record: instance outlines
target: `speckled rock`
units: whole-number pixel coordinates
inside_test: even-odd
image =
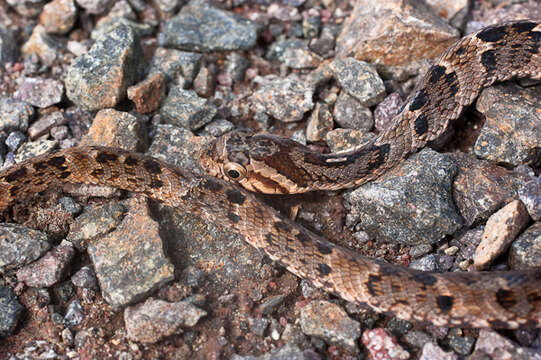
[[[18,99],[40,108],[45,108],[58,103],[61,101],[64,89],[63,85],[60,81],[52,79],[36,78],[25,78],[18,87],[14,95],[14,97]]]
[[[432,12],[425,3],[417,0],[395,0],[387,1],[372,0],[355,3],[354,9],[350,16],[345,22],[336,44],[336,51],[339,56],[346,56],[352,53],[356,59],[379,65],[390,66],[401,66],[424,59],[430,59],[438,55],[455,41],[459,35],[458,31],[449,25],[442,19]]]
[[[82,214],[76,218],[70,227],[70,231],[66,239],[70,241],[80,250],[85,250],[89,242],[102,237],[117,227],[120,223],[125,215],[126,209],[123,204],[116,202],[110,202],[103,205],[93,205],[86,207]]]
[[[523,202],[526,207],[531,218],[535,221],[541,221],[541,176],[536,178],[531,178],[525,181],[519,189],[518,191],[519,199]]]
[[[263,84],[252,96],[252,100],[255,105],[255,108],[264,112],[278,120],[285,122],[293,122],[301,120],[306,112],[310,111],[314,105],[312,100],[314,88],[310,85],[293,76],[290,76],[284,79],[277,79],[271,80]]]
[[[377,105],[374,111],[375,127],[378,131],[382,131],[386,129],[390,126],[392,120],[396,115],[404,102],[398,92],[394,92],[387,96],[384,100]]]
[[[147,133],[143,124],[134,116],[128,113],[115,110],[116,109],[105,109],[99,111],[96,115],[88,132],[82,140],[81,145],[96,145],[120,148],[128,150],[141,152],[146,148],[147,140]]]
[[[19,302],[12,288],[7,286],[0,285],[0,338],[5,337],[9,335],[14,331],[23,312],[24,308]]]
[[[224,119],[218,119],[205,126],[204,130],[204,134],[207,134],[212,136],[217,137],[221,136],[235,128],[235,125],[229,121]]]
[[[535,166],[541,164],[541,106],[541,86],[523,89],[517,85],[499,85],[483,90],[476,104],[476,109],[484,115],[486,119],[483,127],[474,147],[474,152],[478,157],[496,162],[514,165],[526,164]]]
[[[8,63],[12,63],[16,61],[19,53],[15,40],[11,31],[0,26],[0,65],[4,65]]]
[[[130,199],[130,209],[122,221],[114,231],[90,243],[88,247],[88,253],[93,264],[105,300],[112,306],[121,306],[133,303],[143,298],[166,283],[174,279],[174,268],[163,252],[163,244],[159,233],[160,229],[157,222],[150,218],[145,200]]]
[[[43,63],[47,65],[52,65],[59,56],[59,50],[57,47],[57,43],[47,33],[45,29],[42,25],[36,25],[33,30],[31,35],[21,48],[22,53],[26,55],[37,54]]]
[[[27,138],[25,134],[19,131],[12,131],[5,139],[5,144],[10,151],[17,151],[17,149],[27,141]]]
[[[510,340],[497,333],[496,331],[489,329],[481,329],[479,334],[472,357],[474,359],[490,358],[492,360],[506,360],[510,359],[517,360],[537,360],[541,359],[541,355],[540,351],[532,348],[523,348],[514,343]]]
[[[206,312],[185,301],[172,303],[161,300],[149,298],[144,303],[131,307],[127,307],[124,311],[124,319],[128,337],[132,340],[144,343],[154,343],[167,336],[175,334],[179,334],[183,332],[182,327],[192,327],[197,324],[200,318],[206,315]]]
[[[309,349],[305,350],[301,350],[296,344],[288,343],[282,347],[278,349],[273,350],[268,353],[264,354],[260,356],[253,356],[249,355],[245,356],[234,354],[231,360],[321,360],[321,358],[318,354],[313,351]]]
[[[161,102],[165,97],[165,82],[164,75],[160,73],[156,73],[149,76],[143,81],[128,88],[127,93],[128,98],[135,103],[137,111],[142,114],[150,113],[158,109]]]
[[[46,1],[42,0],[6,0],[7,4],[13,8],[16,12],[24,17],[32,18],[37,16],[40,12]]]
[[[448,335],[446,341],[451,349],[456,353],[462,356],[466,356],[471,354],[473,347],[475,343],[475,339],[471,336],[464,335],[461,329],[457,328],[451,328]]]
[[[334,119],[339,126],[343,128],[352,129],[363,131],[370,131],[374,125],[374,120],[373,115],[369,108],[360,104],[358,100],[344,91],[341,91],[334,106],[333,113]]]
[[[527,224],[530,220],[525,207],[520,200],[514,200],[505,206],[489,218],[486,224],[482,239],[474,255],[474,266],[479,270],[487,268],[497,257],[506,251],[511,243]]]
[[[339,128],[328,132],[327,131],[326,140],[331,152],[337,152],[347,150],[357,146],[359,146],[369,141],[375,137],[375,133],[366,133],[361,131],[350,129],[343,129]]]
[[[157,48],[154,54],[149,67],[149,76],[158,73],[160,73],[164,75],[166,83],[172,82],[179,85],[184,88],[190,86],[199,70],[201,62],[202,55],[197,53],[180,51],[180,50],[173,49]]]
[[[300,318],[300,324],[304,334],[321,338],[330,344],[338,345],[345,348],[349,351],[356,353],[359,351],[356,343],[361,333],[360,324],[356,321],[351,319],[344,310],[337,305],[326,301],[313,301],[301,309]]]
[[[509,257],[509,264],[512,269],[525,269],[535,267],[541,267],[541,222],[536,222],[525,230],[511,245]]]
[[[357,60],[353,58],[347,58],[343,59],[338,59],[333,61],[330,66],[334,76],[344,91],[358,100],[360,104],[367,107],[375,105],[383,100],[386,93],[383,81],[379,76],[373,66],[365,62]]]
[[[77,4],[90,14],[101,14],[105,12],[114,2],[114,0],[76,0]]]
[[[224,51],[244,49],[248,49],[255,45],[257,38],[256,26],[251,21],[242,18],[234,14],[213,7],[203,0],[193,0],[184,6],[177,15],[165,23],[163,30],[158,36],[159,46],[166,47],[171,47],[185,50],[205,52],[218,51]]]
[[[66,313],[64,317],[64,325],[69,328],[75,327],[81,323],[84,319],[83,309],[79,301],[76,299],[69,303]]]
[[[452,352],[446,352],[437,345],[431,342],[427,342],[422,348],[421,357],[420,355],[420,360],[431,360],[435,359],[442,360],[458,360],[458,356]]]
[[[141,44],[134,30],[125,24],[120,23],[105,36],[95,43],[87,53],[75,59],[68,70],[65,82],[67,97],[85,110],[97,110],[114,106],[125,97],[127,87],[135,83],[140,73],[140,68],[145,65],[141,61],[142,55]]]
[[[464,12],[467,12],[470,2],[469,0],[427,0],[426,2],[434,11],[437,15],[447,20],[451,20],[459,15]]]
[[[308,49],[295,49],[287,48],[281,57],[281,61],[290,68],[295,69],[306,69],[315,68],[322,62],[322,58]]]
[[[71,278],[71,282],[76,286],[80,288],[92,289],[96,289],[98,284],[95,272],[94,273],[93,269],[87,266],[84,266],[75,273]]]
[[[382,359],[405,360],[410,359],[410,354],[400,346],[394,337],[382,328],[375,328],[377,329],[365,330],[362,335],[362,341],[374,359]]]
[[[26,131],[29,125],[29,121],[32,117],[34,113],[34,108],[25,102],[12,98],[0,98],[0,131],[10,131],[15,130]]]
[[[278,40],[272,43],[268,48],[265,57],[268,60],[273,61],[277,60],[284,63],[284,59],[283,57],[286,51],[291,50],[293,51],[298,50],[308,50],[308,41],[295,38],[288,39]]]
[[[14,269],[32,262],[44,254],[50,247],[48,240],[47,235],[39,231],[27,228],[23,226],[15,224],[0,224],[0,272],[4,272],[7,270]]]
[[[192,130],[196,130],[209,123],[213,119],[217,112],[216,106],[208,100],[200,97],[192,90],[184,90],[179,85],[171,89],[160,110],[160,114],[165,121],[170,124]]]
[[[517,197],[517,190],[521,187],[525,180],[523,176],[486,161],[479,160],[471,154],[459,153],[450,154],[460,168],[453,184],[453,197],[461,215],[468,226],[482,223],[492,214],[500,208]]]
[[[455,208],[451,194],[452,180],[457,171],[457,167],[448,155],[439,154],[429,149],[424,149],[409,158],[393,172],[375,181],[363,185],[357,189],[345,193],[344,197],[346,201],[345,205],[349,212],[346,218],[346,222],[349,227],[357,226],[368,233],[373,238],[379,241],[407,244],[434,243],[462,228],[462,220]]]
[[[30,139],[34,140],[43,135],[48,133],[54,127],[64,125],[68,122],[63,112],[56,111],[51,113],[44,116],[37,120],[29,127],[28,132]]]
[[[57,141],[49,140],[36,140],[38,141],[29,142],[25,143],[19,148],[15,157],[15,162],[20,162],[26,159],[34,157],[49,152],[57,146]]]
[[[77,18],[77,9],[73,0],[54,0],[44,6],[39,18],[39,22],[45,28],[46,32],[56,34],[65,34],[71,30]]]
[[[315,142],[325,139],[326,134],[333,128],[333,118],[328,106],[327,104],[317,103],[308,121],[306,129],[306,138],[308,141]]]
[[[68,241],[64,241],[57,247],[51,250],[38,260],[24,267],[17,271],[17,280],[24,283],[30,287],[48,287],[53,285],[63,279],[69,268],[71,260],[75,254],[75,250],[72,244]]]

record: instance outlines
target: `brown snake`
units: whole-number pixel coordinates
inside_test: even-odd
[[[246,241],[281,263],[291,272],[345,299],[381,312],[391,313],[403,319],[427,322],[440,326],[459,326],[509,328],[541,326],[541,270],[480,273],[426,273],[370,259],[331,243],[283,217],[245,190],[223,180],[194,174],[152,158],[123,150],[100,147],[83,147],[63,150],[24,161],[0,172],[0,211],[6,210],[13,202],[22,200],[27,195],[66,183],[106,185],[142,194],[177,209],[194,213],[209,221],[220,224],[245,236]],[[335,181],[342,187],[360,183],[376,177],[443,131],[451,119],[456,118],[467,104],[471,103],[482,87],[494,82],[517,76],[540,78],[541,63],[539,50],[541,45],[540,26],[532,22],[517,22],[503,26],[488,28],[461,40],[434,66],[391,128],[366,147],[355,152],[326,156],[305,152],[289,141],[266,136],[262,138],[278,145],[294,146],[292,153],[331,173],[324,178],[331,182]],[[202,155],[207,167],[210,161],[206,157],[225,143],[222,138]],[[266,165],[273,163],[275,169],[282,170],[275,153],[271,153]],[[249,180],[248,173],[256,170],[252,164],[242,176]],[[280,179],[264,180],[258,182],[267,186]],[[242,151],[235,155],[235,163],[243,159]],[[311,185],[323,184],[322,178],[316,178]],[[361,180],[353,180],[352,175],[361,176]],[[306,179],[304,167],[300,179]],[[338,167],[347,174],[339,175]],[[331,184],[322,188],[338,188]],[[478,70],[484,75],[474,75]],[[306,187],[301,182],[298,189]],[[243,168],[229,168],[236,171]]]

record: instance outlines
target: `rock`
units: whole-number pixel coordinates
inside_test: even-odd
[[[57,146],[57,142],[49,140],[36,140],[38,141],[29,142],[25,143],[19,148],[15,157],[15,162],[20,162],[26,159],[38,156],[49,152]]]
[[[170,91],[160,110],[160,114],[164,120],[173,125],[183,127],[192,130],[196,130],[209,123],[213,119],[217,112],[216,106],[208,100],[200,97],[193,91],[183,89],[179,86],[175,86]]]
[[[468,17],[468,21],[465,28],[465,33],[470,33],[487,26],[496,24],[515,19],[538,19],[541,15],[541,9],[537,1],[529,1],[523,2],[511,1],[504,6],[486,7],[474,8]]]
[[[268,48],[265,57],[267,60],[272,61],[277,60],[283,63],[285,60],[284,56],[287,50],[288,51],[308,50],[308,42],[300,39],[293,38],[291,39],[286,39],[273,42]]]
[[[459,35],[458,31],[434,14],[423,2],[416,0],[394,0],[382,2],[377,0],[371,0],[355,3],[353,11],[344,24],[336,43],[336,51],[338,55],[343,57],[353,53],[356,59],[381,66],[402,66],[425,59],[431,59],[440,54],[456,40]]]
[[[367,107],[375,105],[382,101],[385,97],[385,87],[383,81],[379,76],[375,69],[369,64],[365,62],[359,61],[353,58],[347,58],[343,59],[337,59],[332,62],[330,66],[334,76],[344,91],[358,100],[361,105]]]
[[[202,67],[194,80],[193,87],[194,85],[194,89],[199,96],[206,98],[211,97],[214,93],[216,80],[214,74],[210,71],[208,67]]]
[[[9,63],[13,63],[17,60],[19,53],[18,48],[13,35],[11,31],[3,27],[0,27],[0,66],[3,66]]]
[[[538,350],[527,348],[522,348],[493,330],[487,329],[481,329],[479,334],[472,357],[475,359],[482,359],[487,357],[494,360],[504,360],[509,359],[518,360],[541,359],[541,355]]]
[[[260,306],[259,307],[259,311],[264,315],[270,315],[274,312],[283,304],[284,300],[287,296],[283,294],[280,294],[278,295],[271,296],[263,300]]]
[[[205,52],[239,50],[246,50],[254,46],[257,39],[256,26],[250,21],[228,12],[216,8],[201,0],[192,0],[187,5],[183,6],[180,12],[174,17],[165,23],[162,31],[158,36],[158,41],[161,47],[171,47],[191,51]]]
[[[362,341],[368,350],[371,356],[375,359],[390,359],[397,360],[401,359],[405,360],[410,358],[410,354],[399,345],[395,338],[382,328],[375,328],[377,329],[365,330],[362,335]]]
[[[10,151],[17,151],[22,144],[24,144],[27,140],[27,138],[22,132],[18,131],[14,131],[9,134],[9,135],[5,140],[6,145]]]
[[[419,360],[430,360],[434,359],[443,360],[458,360],[458,356],[452,352],[446,352],[437,345],[431,342],[427,342],[422,348],[422,352]]]
[[[59,81],[51,79],[37,78],[25,78],[22,83],[18,86],[17,90],[13,96],[18,99],[40,108],[45,108],[58,103],[61,101],[64,89],[63,84]]]
[[[519,200],[514,200],[494,214],[488,220],[482,238],[481,242],[477,248],[474,257],[474,265],[476,269],[481,270],[486,268],[500,255],[506,251],[511,243],[527,224],[530,219],[524,206]]]
[[[336,38],[335,33],[330,26],[324,26],[320,34],[319,38],[311,40],[309,45],[310,49],[320,56],[326,57],[332,54],[335,46],[335,42]]]
[[[322,62],[322,58],[316,54],[309,50],[305,49],[295,49],[287,48],[281,57],[281,61],[290,68],[295,69],[303,69],[316,68]]]
[[[71,282],[76,286],[80,288],[92,289],[96,289],[98,285],[97,279],[93,270],[89,266],[84,266],[71,277]]]
[[[467,226],[475,225],[484,222],[492,214],[506,204],[516,198],[516,192],[522,185],[524,181],[524,177],[518,174],[486,161],[479,160],[471,154],[455,153],[451,155],[460,168],[453,184],[453,197],[461,215],[464,219]]]
[[[328,145],[332,153],[350,149],[354,147],[360,146],[366,143],[374,138],[376,134],[370,133],[365,133],[361,131],[350,129],[343,129],[339,128],[327,132],[326,139]]]
[[[267,329],[270,323],[270,320],[265,318],[249,318],[249,323],[251,332],[258,336],[263,337],[266,329]]]
[[[67,239],[74,244],[77,249],[82,250],[86,249],[89,242],[102,237],[114,230],[120,223],[125,215],[126,209],[123,205],[117,202],[110,202],[103,205],[93,205],[86,207],[83,213],[71,224]]]
[[[99,111],[96,115],[88,132],[83,138],[81,142],[82,145],[95,145],[112,147],[141,152],[146,148],[147,142],[147,134],[144,125],[134,116],[128,113],[115,110],[116,109],[105,109]]]
[[[536,178],[532,178],[525,181],[518,191],[519,198],[526,207],[531,218],[535,221],[541,221],[541,176]]]
[[[54,0],[44,6],[39,18],[39,22],[44,28],[47,33],[58,34],[66,34],[71,30],[77,18],[77,9],[73,0]]]
[[[29,121],[34,116],[34,108],[25,102],[12,98],[0,98],[0,131],[7,131],[16,130],[25,131],[28,129]]]
[[[476,104],[476,109],[484,115],[486,119],[483,127],[474,147],[474,152],[478,157],[496,162],[508,164],[515,166],[525,164],[535,166],[541,164],[541,135],[541,111],[541,87],[532,87],[524,89],[516,85],[497,85],[481,92]]]
[[[339,126],[343,128],[357,130],[365,132],[371,130],[374,125],[374,121],[372,113],[369,108],[360,104],[358,100],[344,91],[341,91],[334,106],[333,113],[334,119]]]
[[[512,269],[517,270],[523,270],[536,267],[541,267],[541,222],[536,222],[525,230],[511,245],[509,256],[509,264]]]
[[[115,27],[105,36],[96,42],[87,53],[75,59],[68,70],[65,83],[68,98],[84,109],[90,111],[113,107],[126,96],[126,89],[136,81],[145,62],[141,62],[142,54],[141,44],[135,32],[131,27],[121,23]]]
[[[238,82],[242,82],[244,79],[246,71],[250,65],[250,62],[243,56],[235,52],[233,52],[227,55],[224,69],[225,73],[231,77],[233,81]]]
[[[284,79],[274,79],[261,86],[252,96],[252,100],[256,107],[258,109],[280,121],[287,122],[294,122],[299,121],[303,118],[304,114],[312,109],[314,105],[312,100],[314,89],[313,87],[298,79],[293,76],[290,76]]]
[[[47,33],[45,29],[42,25],[36,25],[33,30],[31,35],[21,48],[22,53],[26,55],[37,54],[41,60],[44,64],[49,66],[53,65],[55,61],[59,56],[59,51],[57,43]]]
[[[419,259],[415,259],[411,261],[409,266],[410,268],[418,270],[427,272],[432,271],[437,271],[438,269],[438,265],[436,256],[433,254],[429,254]]]
[[[170,83],[172,82],[184,88],[190,87],[197,73],[199,72],[202,56],[201,54],[181,51],[173,49],[157,48],[149,66],[149,76],[160,72],[165,78],[166,83]]]
[[[114,307],[127,305],[138,301],[174,278],[174,268],[163,252],[163,246],[157,222],[150,218],[147,205],[142,200],[132,199],[130,209],[118,227],[113,231],[92,242],[88,247],[88,253],[94,266],[103,296],[108,303]]]
[[[307,141],[314,142],[320,141],[324,139],[328,131],[332,130],[333,126],[333,118],[328,106],[327,104],[317,103],[308,121],[306,131],[306,137]]]
[[[394,92],[386,96],[384,100],[377,105],[374,111],[375,124],[375,128],[380,132],[386,129],[390,126],[392,120],[397,114],[404,103],[404,102],[398,92]]]
[[[260,356],[240,356],[236,354],[232,356],[231,360],[321,360],[321,358],[318,354],[311,350],[301,350],[296,344],[288,343],[282,347]]]
[[[6,0],[7,4],[15,10],[19,14],[24,17],[30,18],[34,18],[39,14],[41,10],[44,5],[45,1],[41,0]]]
[[[165,97],[165,79],[163,74],[159,73],[156,73],[149,76],[143,81],[135,85],[131,86],[127,89],[127,97],[135,103],[136,108],[138,113],[145,114],[150,113],[158,109],[161,102]]]
[[[50,247],[48,240],[47,235],[39,231],[27,228],[23,226],[15,224],[0,224],[0,272],[4,272],[7,270],[12,270],[31,263],[43,255]]]
[[[394,171],[383,177],[344,194],[345,205],[349,212],[346,218],[347,227],[352,227],[356,224],[373,238],[378,241],[413,245],[423,243],[434,243],[455,232],[461,228],[462,220],[456,211],[451,194],[452,180],[456,173],[457,167],[448,155],[439,154],[428,148],[410,157]]]
[[[68,308],[64,317],[64,323],[66,327],[71,328],[75,327],[81,323],[84,319],[83,308],[78,300],[73,300],[68,306]]]
[[[471,353],[475,344],[475,338],[468,336],[461,336],[462,330],[454,328],[455,329],[451,329],[446,339],[448,343],[450,348],[456,353],[462,356],[467,356]]]
[[[77,4],[84,9],[87,13],[92,14],[101,14],[111,7],[114,2],[114,0],[76,0]]]
[[[228,132],[233,130],[236,126],[234,124],[227,120],[222,119],[218,119],[205,126],[204,131],[204,133],[212,136],[217,137],[221,136]]]
[[[182,333],[182,327],[192,327],[197,324],[200,318],[206,316],[206,312],[194,306],[188,302],[177,302],[171,303],[160,300],[149,298],[145,302],[138,305],[126,308],[124,312],[124,319],[128,338],[132,340],[144,343],[154,343],[167,336]]]
[[[35,140],[41,136],[47,134],[53,127],[63,125],[67,123],[67,119],[65,118],[64,113],[59,111],[56,111],[44,116],[36,121],[29,127],[28,132],[29,135],[32,140]]]
[[[349,351],[357,354],[359,350],[356,343],[361,333],[360,324],[356,321],[349,318],[346,312],[337,305],[326,301],[313,301],[301,309],[300,318],[300,323],[303,333],[309,336],[315,336],[321,338],[328,343],[337,345],[343,347]]]
[[[24,267],[17,271],[17,280],[24,283],[30,287],[48,287],[53,285],[63,279],[69,268],[71,260],[75,254],[75,250],[70,242],[64,241],[57,247],[51,250],[38,260]]]
[[[9,336],[15,329],[23,313],[24,308],[19,302],[12,288],[6,286],[0,285],[0,338]]]
[[[415,347],[419,348],[423,348],[426,344],[431,342],[432,341],[432,337],[425,332],[424,331],[416,330],[412,330],[408,332],[400,339],[406,344]],[[425,360],[428,360],[432,358],[429,358]]]

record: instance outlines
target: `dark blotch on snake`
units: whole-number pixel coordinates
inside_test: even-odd
[[[104,175],[104,170],[100,168],[96,168],[98,169],[94,169],[91,173],[92,176],[96,177],[100,177]]]
[[[332,248],[327,245],[323,243],[317,242],[316,244],[317,248],[320,253],[325,255],[333,253],[332,252]]]
[[[162,170],[160,164],[156,161],[149,159],[148,159],[144,161],[143,165],[144,167],[149,173],[154,174],[160,174]]]
[[[460,47],[456,50],[455,54],[459,55],[463,55],[466,51],[466,48],[464,47]]]
[[[429,98],[428,94],[423,90],[419,90],[415,95],[409,107],[409,111],[414,111],[419,109],[425,105],[428,102]]]
[[[436,300],[438,305],[438,306],[443,313],[447,313],[451,310],[453,306],[454,300],[452,296],[443,295],[439,295]]]
[[[64,172],[60,173],[59,178],[64,179],[65,179],[71,175],[71,172],[69,171],[62,171]]]
[[[446,69],[444,66],[438,65],[434,65],[436,66],[432,66],[429,71],[430,73],[430,77],[429,79],[430,83],[434,84],[435,83],[445,74]]]
[[[326,276],[330,274],[332,270],[328,265],[324,263],[320,263],[317,268],[321,276]]]
[[[458,84],[456,72],[452,72],[445,75],[445,80],[449,86],[449,89],[450,87],[452,97],[453,97],[458,93],[459,87],[458,89]]]
[[[228,189],[226,192],[227,199],[232,203],[240,205],[242,205],[246,199],[246,198],[239,190],[235,189]]]
[[[428,131],[429,123],[428,125],[428,120],[424,113],[421,113],[416,119],[414,122],[414,129],[416,133],[420,136],[424,134]]]
[[[532,30],[532,29],[536,27],[536,24],[532,22],[518,22],[520,23],[513,24],[512,28],[517,32],[519,33],[528,32]]]
[[[138,164],[138,160],[134,157],[130,156],[127,156],[124,161],[124,164],[128,166],[136,166]]]
[[[213,178],[207,178],[202,184],[203,188],[207,189],[208,190],[216,192],[221,190],[223,186],[220,183],[220,182]]]
[[[27,169],[24,167],[22,167],[8,174],[5,178],[6,181],[11,183],[19,179],[24,178],[27,174]]]
[[[380,295],[378,289],[377,282],[378,284],[381,280],[381,276],[377,275],[370,274],[368,277],[367,287],[369,291],[372,296],[378,296]]]
[[[160,188],[163,186],[163,182],[161,180],[157,179],[152,179],[151,184],[150,182],[150,187],[155,189]]]
[[[13,186],[9,188],[9,193],[11,197],[17,197],[18,195],[18,193],[20,189],[18,186]]]
[[[268,233],[265,235],[265,239],[268,245],[272,247],[276,244],[273,241],[273,239],[274,237],[272,233]]]
[[[487,50],[481,54],[481,62],[485,69],[489,74],[495,71],[497,67],[496,58],[495,52],[492,50]]]
[[[309,243],[310,241],[310,237],[303,232],[301,230],[296,236],[297,239],[303,244]]]
[[[37,162],[32,165],[34,169],[34,170],[39,171],[47,169],[48,166],[47,163],[43,162]]]
[[[380,146],[374,146],[373,151],[377,153],[375,158],[371,159],[371,160],[367,165],[366,169],[369,171],[379,168],[386,161],[388,154],[390,150],[390,144],[384,144]]]
[[[56,168],[60,170],[65,170],[66,168],[65,164],[66,160],[64,156],[57,156],[50,158],[47,162],[47,164]]]
[[[507,32],[504,26],[497,26],[499,27],[494,27],[488,28],[478,33],[476,36],[480,39],[487,42],[496,42],[504,38],[504,37],[507,33]]]
[[[511,291],[503,289],[499,289],[496,293],[496,299],[499,305],[500,304],[503,308],[507,309],[511,308],[517,304],[517,299],[515,298],[515,294]]]
[[[236,224],[237,223],[240,221],[240,216],[239,216],[236,214],[232,212],[228,212],[228,217],[232,222]]]
[[[114,162],[118,160],[118,155],[113,153],[107,152],[99,152],[95,158],[97,162],[102,163],[110,162]]]
[[[437,281],[436,277],[428,273],[417,273],[411,278],[414,280],[424,285],[426,285],[430,286],[434,285]]]

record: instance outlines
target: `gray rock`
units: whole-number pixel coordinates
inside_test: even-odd
[[[375,127],[378,131],[382,131],[386,129],[390,126],[391,121],[396,115],[399,111],[404,102],[398,92],[394,92],[386,96],[384,100],[377,105],[374,111]]]
[[[31,139],[34,140],[43,135],[48,133],[53,127],[63,125],[67,123],[67,120],[62,112],[56,111],[42,117],[33,123],[28,129],[28,133]]]
[[[90,14],[101,14],[111,7],[114,2],[114,0],[76,0],[77,4]]]
[[[290,68],[295,69],[306,69],[315,68],[322,62],[322,58],[318,55],[307,49],[286,49],[284,53],[280,58],[283,63]]]
[[[3,27],[0,27],[0,66],[4,66],[8,63],[13,63],[17,60],[19,53],[18,49],[17,44],[11,31]]]
[[[127,87],[135,83],[144,65],[141,45],[135,31],[128,25],[120,23],[105,36],[95,43],[87,53],[75,59],[68,70],[65,82],[67,95],[69,99],[86,110],[97,110],[109,107],[113,107],[126,96]]]
[[[436,256],[433,254],[429,254],[419,259],[415,259],[411,261],[409,267],[413,269],[424,271],[436,271],[438,268],[438,264]]]
[[[541,222],[536,222],[525,230],[516,240],[514,240],[511,246],[509,256],[509,264],[511,268],[516,270],[525,269],[536,267],[541,267]]]
[[[179,85],[171,89],[160,110],[160,114],[164,120],[171,124],[192,130],[196,130],[209,123],[213,119],[217,112],[216,106],[207,99],[199,97],[194,91],[182,89]]]
[[[475,338],[468,336],[463,336],[459,335],[460,329],[451,329],[447,338],[447,342],[450,348],[456,353],[463,356],[469,355],[472,351],[475,344]]]
[[[252,95],[252,100],[257,108],[278,120],[285,122],[293,122],[301,120],[306,112],[312,109],[314,105],[312,99],[314,91],[314,87],[290,75],[287,79],[276,79],[268,82],[264,85]]]
[[[75,254],[75,250],[70,242],[64,241],[57,247],[53,249],[36,261],[22,268],[17,271],[17,280],[24,283],[30,287],[48,287],[54,285],[64,278],[69,268],[71,260]]]
[[[448,155],[439,154],[429,149],[425,149],[406,160],[396,171],[373,182],[365,184],[355,190],[344,193],[346,208],[350,211],[346,218],[347,226],[352,227],[357,224],[373,238],[379,241],[414,245],[421,243],[435,243],[447,235],[455,233],[462,225],[462,220],[455,208],[451,194],[452,179],[456,175],[457,167]]]
[[[531,218],[535,221],[541,221],[541,177],[534,177],[524,182],[522,186],[518,190],[519,199],[523,202],[526,207]]]
[[[160,230],[157,222],[150,218],[147,205],[142,200],[130,199],[130,210],[119,225],[116,230],[93,241],[88,247],[88,253],[93,264],[105,300],[114,307],[127,305],[138,301],[174,278],[173,267],[169,260],[164,254],[163,245],[159,232]]]
[[[81,288],[93,289],[97,288],[98,282],[94,271],[88,266],[84,266],[71,277],[71,280],[74,285]]]
[[[81,323],[84,319],[83,309],[81,305],[78,300],[73,300],[68,306],[68,308],[64,317],[64,323],[66,327],[71,328],[75,327]]]
[[[5,141],[5,143],[10,151],[14,152],[18,150],[21,145],[27,140],[27,138],[25,134],[19,131],[12,131],[8,136]]]
[[[430,360],[434,359],[443,360],[457,360],[458,356],[451,352],[446,352],[437,345],[431,342],[427,341],[422,348],[422,352],[419,360]]]
[[[230,75],[233,81],[240,82],[244,80],[245,73],[249,66],[250,66],[250,62],[243,56],[235,52],[231,52],[233,53],[228,54],[226,58],[225,66],[224,70],[226,74]]]
[[[218,119],[205,126],[204,131],[205,134],[208,134],[212,136],[217,137],[221,136],[230,131],[234,129],[235,125],[229,121],[224,119]]]
[[[296,344],[288,343],[282,347],[274,350],[269,353],[264,354],[260,356],[242,356],[235,354],[232,356],[231,360],[320,360],[321,358],[318,354],[311,350],[301,350]]]
[[[475,349],[472,355],[472,358],[477,359],[481,359],[485,358],[496,359],[531,360],[537,360],[541,359],[541,351],[531,348],[526,348],[518,346],[517,344],[497,333],[496,331],[488,329],[483,329],[479,331],[479,336],[475,345]]]
[[[29,264],[43,255],[50,247],[48,240],[47,235],[39,231],[27,228],[23,226],[15,224],[0,224],[0,272],[4,272],[8,270],[17,268],[21,266]]]
[[[9,335],[14,331],[23,312],[24,308],[18,301],[17,297],[14,292],[12,288],[5,286],[0,285],[0,338],[5,337]]]
[[[308,41],[292,38],[294,39],[288,39],[276,41],[272,43],[269,47],[265,56],[266,59],[271,61],[278,60],[282,62],[285,61],[283,57],[287,50],[308,50]]]
[[[62,206],[62,208],[73,216],[80,214],[82,210],[82,206],[76,202],[72,198],[67,196],[64,196],[58,199],[58,203]]]
[[[260,312],[265,315],[269,315],[271,314],[275,311],[283,304],[284,300],[287,296],[283,294],[281,294],[277,295],[271,296],[263,300],[262,304],[259,307]]]
[[[539,110],[541,106],[541,86],[523,89],[517,85],[498,85],[487,89],[482,92],[476,104],[476,109],[486,116],[486,120],[474,147],[474,153],[479,157],[496,162],[514,165],[526,164],[536,166],[541,164],[541,116]]]
[[[403,342],[409,345],[421,348],[427,343],[429,343],[432,339],[432,337],[425,332],[424,331],[416,330],[411,330],[413,331],[409,331],[401,338]]]
[[[165,23],[163,30],[158,36],[158,41],[161,47],[171,47],[191,51],[199,51],[204,52],[237,50],[241,49],[245,50],[254,46],[257,39],[256,25],[250,21],[242,18],[234,14],[216,8],[201,0],[193,0],[184,6],[177,15]]]
[[[385,87],[383,81],[379,76],[375,69],[369,64],[365,62],[359,61],[353,58],[346,58],[344,59],[336,60],[331,63],[331,69],[335,77],[344,91],[358,100],[361,105],[369,107],[377,104],[385,98]]]
[[[323,103],[318,102],[315,107],[308,121],[306,129],[306,137],[307,141],[314,142],[320,141],[325,139],[326,135],[333,127],[333,118],[328,105]]]
[[[374,121],[372,113],[369,108],[360,104],[358,100],[344,91],[341,91],[334,106],[333,113],[334,119],[339,126],[343,128],[352,129],[363,131],[370,131],[374,125]]]
[[[349,351],[356,353],[359,351],[357,341],[361,334],[360,324],[356,321],[351,319],[344,310],[337,305],[326,301],[313,301],[301,309],[300,319],[300,323],[303,333],[309,336],[314,336],[322,339],[331,344],[335,344],[344,347]]]
[[[8,131],[15,130],[26,131],[28,128],[30,120],[34,114],[34,110],[33,107],[26,103],[12,98],[0,98],[0,131]]]
[[[127,307],[124,312],[124,319],[128,337],[132,340],[144,343],[153,343],[158,341],[162,338],[169,335],[182,333],[182,327],[192,327],[197,324],[200,318],[208,314],[203,310],[199,309],[188,302],[177,302],[171,303],[150,298],[143,303],[132,307]]]
[[[249,324],[251,332],[258,336],[263,337],[266,329],[267,329],[270,323],[270,320],[266,318],[250,318],[249,320]]]
[[[184,88],[189,87],[193,81],[200,68],[202,55],[197,53],[180,51],[181,50],[172,49],[158,48],[155,52],[150,64],[149,75],[157,73],[162,73],[164,76],[167,83],[171,83],[172,82],[179,85]]]
[[[122,220],[126,212],[125,206],[117,202],[110,202],[103,205],[94,205],[86,207],[83,213],[71,224],[69,233],[67,239],[79,250],[85,250],[89,242],[97,238],[99,238],[110,232],[118,226]]]
[[[64,89],[63,85],[60,81],[52,79],[36,78],[25,78],[18,87],[14,95],[14,97],[18,99],[40,108],[45,108],[58,103],[61,101]]]

